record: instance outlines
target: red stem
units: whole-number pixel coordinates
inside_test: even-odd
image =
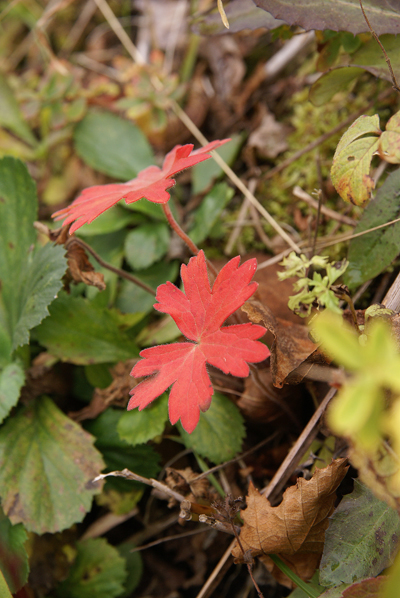
[[[175,219],[169,207],[168,202],[162,205],[163,210],[168,222],[171,227],[185,243],[193,254],[196,255],[198,254],[200,250],[190,238],[182,229],[178,223]],[[211,270],[214,275],[217,276],[218,272],[208,259],[206,258],[207,263],[209,270]]]

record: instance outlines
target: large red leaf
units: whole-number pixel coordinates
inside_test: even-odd
[[[70,235],[84,224],[92,222],[98,216],[124,198],[127,204],[133,203],[143,198],[155,203],[167,203],[171,196],[167,190],[174,186],[176,181],[172,177],[184,170],[211,157],[209,152],[229,141],[229,139],[213,141],[198,150],[193,151],[193,144],[177,145],[166,155],[162,168],[151,166],[141,171],[137,177],[125,183],[117,183],[93,186],[83,190],[80,196],[73,201],[71,205],[54,213],[53,218],[60,220],[66,217],[63,226],[76,222],[70,228]]]
[[[185,293],[169,282],[158,287],[156,298],[158,303],[153,306],[160,312],[170,314],[183,334],[192,342],[177,343],[145,349],[140,354],[144,359],[137,363],[130,374],[135,377],[150,376],[135,387],[131,392],[132,397],[129,402],[128,409],[139,407],[140,411],[172,385],[169,400],[169,415],[171,423],[175,423],[180,419],[185,430],[191,434],[199,420],[200,411],[206,411],[210,406],[213,389],[206,368],[206,362],[220,369],[225,373],[241,377],[249,376],[249,363],[257,363],[267,358],[271,354],[265,345],[257,341],[267,331],[264,327],[252,324],[240,324],[221,328],[222,323],[241,306],[256,291],[258,284],[251,281],[257,266],[256,259],[248,260],[239,267],[240,257],[236,257],[229,261],[219,273],[211,290],[208,278],[204,252],[200,251],[198,255],[190,259],[188,266],[180,267]]]

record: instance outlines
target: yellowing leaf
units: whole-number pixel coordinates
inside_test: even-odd
[[[382,159],[386,160],[387,162],[396,164],[400,163],[400,112],[396,112],[389,120],[386,127],[386,131],[382,135],[379,142],[379,153]]]
[[[276,554],[288,556],[300,553],[322,553],[325,535],[325,531],[328,526],[328,518],[333,511],[336,497],[335,492],[347,470],[347,459],[337,459],[323,469],[317,469],[312,479],[307,481],[303,478],[298,479],[296,485],[292,486],[285,491],[281,504],[276,507],[272,507],[268,500],[260,494],[254,486],[250,484],[247,500],[247,509],[241,512],[244,523],[240,535],[244,551],[250,550],[253,556]],[[239,563],[244,561],[244,556],[237,544],[231,553]]]
[[[342,137],[337,147],[333,160],[331,175],[332,182],[340,196],[347,202],[362,206],[368,201],[374,188],[374,182],[369,174],[372,156],[377,152],[381,133],[378,114],[373,116],[362,116],[355,121]]]

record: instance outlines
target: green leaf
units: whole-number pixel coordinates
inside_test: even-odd
[[[378,114],[373,116],[362,116],[358,118],[342,137],[337,147],[333,160],[331,175],[332,182],[340,196],[347,202],[362,206],[370,197],[375,184],[369,174],[372,157],[378,148],[380,131]]]
[[[159,456],[150,445],[138,445],[133,447],[119,437],[117,431],[118,423],[124,412],[120,410],[109,408],[94,420],[85,423],[85,427],[90,433],[96,437],[95,445],[101,452],[106,463],[105,472],[127,468],[136,473],[145,477],[155,477],[160,469],[158,465]],[[131,490],[135,487],[143,487],[142,483],[109,477],[106,482],[106,486],[110,486],[122,491],[127,491]]]
[[[131,552],[132,549],[136,547],[134,543],[129,541],[117,546],[117,548],[120,554],[126,561],[128,576],[124,585],[125,589],[124,593],[118,598],[130,598],[134,589],[138,586],[142,575],[143,567],[142,560],[140,552]]]
[[[213,159],[197,164],[192,171],[192,194],[198,194],[204,192],[212,185],[214,181],[222,175],[223,171],[219,165]],[[231,141],[218,148],[218,153],[228,165],[232,165],[237,156],[243,141],[243,135],[237,134],[232,136]]]
[[[351,64],[361,66],[373,75],[391,82],[391,76],[384,56],[381,49],[374,39],[371,39],[366,43],[356,52],[351,57]],[[394,72],[397,79],[400,79],[400,56],[398,50],[398,36],[389,34],[380,36],[380,40],[384,47],[389,57]],[[378,24],[374,21],[373,26],[375,31]],[[397,11],[397,17],[399,18],[399,14]]]
[[[218,393],[214,393],[210,409],[204,413],[201,414],[199,423],[195,430],[190,434],[186,433],[179,423],[180,433],[186,446],[192,449],[202,456],[217,464],[221,463],[234,457],[241,449],[245,432],[243,419],[238,408],[229,399],[223,395]]]
[[[151,405],[142,411],[136,409],[124,412],[120,418],[117,426],[117,430],[120,438],[133,446],[144,443],[162,434],[165,424],[168,419],[168,395],[164,393],[161,397],[151,403]]]
[[[337,92],[345,92],[349,83],[364,72],[364,69],[356,67],[348,67],[346,66],[333,69],[325,73],[311,86],[309,94],[309,100],[316,106],[321,106],[329,102]]]
[[[28,556],[24,546],[28,538],[27,532],[22,524],[12,525],[10,521],[4,514],[0,507],[0,569],[3,573],[6,582],[10,590],[14,594],[27,582],[29,570]]]
[[[290,25],[296,25],[308,30],[321,30],[330,29],[336,31],[346,31],[356,34],[369,31],[368,25],[362,17],[358,0],[295,0],[257,0],[256,5],[269,12],[276,18],[282,19]],[[384,33],[400,33],[400,15],[394,2],[382,2],[378,0],[371,0],[363,3],[365,11],[370,20],[375,31],[378,36]]]
[[[190,230],[189,234],[192,240],[196,244],[201,244],[207,237],[212,228],[217,221],[222,211],[226,205],[232,198],[234,194],[234,190],[225,183],[221,183],[214,186],[210,193],[206,195],[198,209],[194,213],[194,222],[193,226]]]
[[[124,584],[127,578],[126,561],[119,553],[117,549],[112,546],[103,537],[81,541],[76,544],[77,553],[66,580],[57,587],[55,594],[57,598],[117,598],[124,590]]]
[[[25,381],[25,376],[24,371],[20,364],[15,362],[6,366],[3,371],[0,372],[0,423],[7,417],[10,411],[17,403],[20,395],[20,391]]]
[[[125,241],[125,253],[128,264],[135,270],[140,270],[145,269],[161,259],[168,251],[170,240],[169,226],[166,223],[157,223],[146,224],[135,229],[129,232]]]
[[[146,291],[126,280],[121,283],[121,290],[116,302],[116,307],[126,313],[137,313],[135,312],[146,313],[152,311],[155,301],[155,297]],[[165,283],[167,280],[172,281],[176,280],[179,270],[179,265],[177,261],[173,261],[169,263],[163,262],[155,264],[146,270],[135,272],[135,276],[155,290],[161,284]]]
[[[356,331],[343,321],[342,317],[325,309],[313,322],[313,330],[317,330],[318,340],[322,341],[324,347],[329,354],[334,359],[341,365],[352,371],[360,370],[364,366],[364,361]]]
[[[390,565],[393,560],[398,548],[398,538],[400,531],[400,519],[398,513],[384,502],[376,498],[368,488],[356,480],[353,492],[343,498],[330,520],[330,524],[325,536],[325,545],[320,567],[320,583],[326,587],[338,585],[342,583],[352,583],[357,580],[378,575],[382,570]]]
[[[62,530],[81,520],[90,509],[93,495],[99,492],[98,485],[91,484],[91,480],[104,468],[101,456],[93,446],[93,439],[77,424],[63,414],[49,398],[43,397],[19,410],[13,417],[8,419],[0,430],[0,490],[4,512],[14,524],[22,522],[28,530],[40,534]]]
[[[4,75],[0,73],[0,126],[3,126],[18,136],[27,143],[33,146],[37,144],[37,142],[30,128],[24,120],[12,90],[9,85]]]
[[[400,222],[394,224],[351,240],[348,253],[349,266],[344,276],[344,283],[351,288],[355,288],[364,282],[375,277],[391,264],[400,252]],[[400,169],[391,173],[377,192],[375,197],[366,208],[354,232],[356,234],[398,218],[400,214]]]
[[[94,221],[89,224],[84,224],[77,232],[77,236],[89,236],[102,235],[119,231],[131,224],[136,224],[139,217],[125,209],[119,205],[116,205],[97,217]]]
[[[140,129],[131,122],[121,118],[111,113],[94,111],[87,114],[83,120],[77,125],[74,135],[75,148],[80,157],[91,167],[116,179],[125,181],[136,177],[139,172],[148,166],[154,164],[154,157],[150,146]]]
[[[36,236],[33,224],[37,216],[37,201],[35,185],[23,163],[12,158],[5,158],[0,161],[0,328],[2,337],[5,330],[11,341],[11,350],[28,342],[30,329],[40,323],[49,313],[47,307],[54,299],[61,286],[61,280],[66,268],[66,261],[63,256],[65,249],[48,244],[33,253]]]
[[[129,333],[121,331],[118,325],[118,314],[111,309],[103,308],[95,303],[79,297],[72,297],[63,292],[53,304],[50,309],[51,317],[46,319],[34,332],[35,336],[44,347],[52,354],[62,360],[81,365],[98,363],[122,361],[138,356],[138,350]]]

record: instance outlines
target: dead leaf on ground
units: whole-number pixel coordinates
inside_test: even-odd
[[[324,469],[317,469],[313,477],[308,481],[303,478],[298,479],[296,485],[288,488],[284,493],[282,502],[276,507],[272,507],[269,501],[251,484],[247,500],[247,509],[241,512],[244,524],[241,530],[240,537],[244,552],[249,551],[253,557],[274,554],[282,555],[290,557],[299,554],[306,554],[313,560],[310,555],[321,555],[323,550],[325,535],[328,524],[328,517],[333,513],[336,496],[335,492],[348,470],[347,459],[342,458],[334,461]],[[244,562],[244,555],[237,544],[232,552],[236,562]],[[301,577],[305,573],[302,569]]]
[[[180,470],[168,467],[166,470],[167,474],[165,481],[168,487],[184,495],[189,501],[194,502],[200,498],[208,498],[210,484],[207,478],[203,478],[193,482],[200,475],[194,472],[190,467]]]
[[[311,579],[318,566],[321,557],[321,553],[296,553],[295,555],[287,556],[279,555],[282,561],[289,566],[292,571],[302,579],[305,581]],[[272,575],[276,581],[282,585],[293,590],[296,586],[276,565],[268,556],[265,555],[259,558],[266,568]]]
[[[295,373],[295,370],[306,361],[310,366],[313,364],[326,364],[326,359],[318,349],[317,345],[309,339],[307,327],[290,322],[274,316],[269,308],[256,301],[247,301],[241,309],[246,312],[250,320],[255,323],[262,322],[266,327],[274,336],[274,342],[270,348],[271,352],[271,369],[274,387],[281,388],[285,384],[298,384],[303,380],[307,370]]]
[[[247,145],[254,150],[262,157],[268,159],[272,159],[277,157],[281,153],[288,149],[287,137],[290,131],[289,127],[277,121],[272,113],[265,109],[265,113],[259,126],[250,135]]]

